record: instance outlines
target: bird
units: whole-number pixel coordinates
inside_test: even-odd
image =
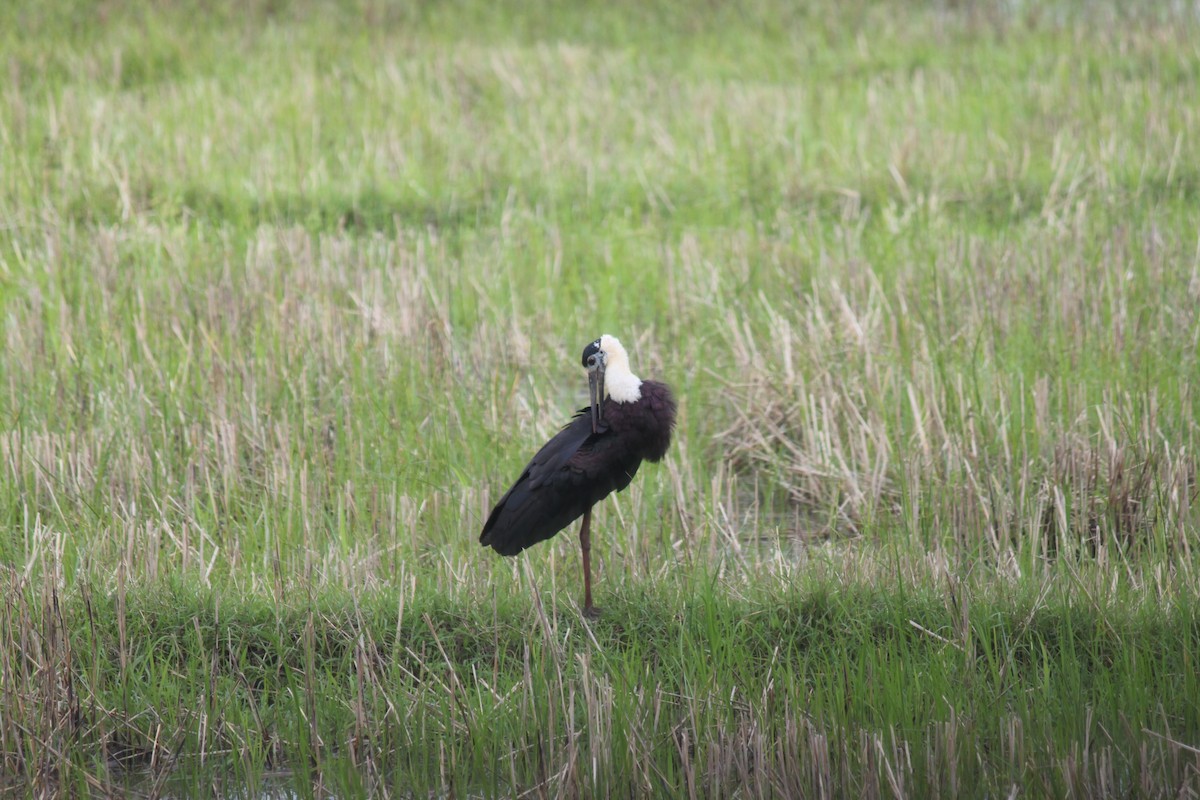
[[[590,406],[578,410],[571,420],[533,456],[514,483],[495,505],[484,525],[479,542],[503,556],[514,556],[534,544],[549,539],[581,517],[580,538],[584,583],[583,615],[593,619],[600,613],[593,603],[590,560],[592,507],[610,494],[628,487],[643,461],[660,462],[668,450],[676,419],[677,403],[669,387],[662,382],[641,379],[632,372],[626,350],[615,336],[605,334],[585,345],[581,361],[589,380]]]

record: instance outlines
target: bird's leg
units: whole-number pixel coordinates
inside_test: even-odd
[[[591,618],[597,617],[599,613],[593,604],[591,586],[590,551],[590,533],[591,507],[584,512],[580,533],[580,540],[583,564],[585,597],[583,612],[584,616]]]

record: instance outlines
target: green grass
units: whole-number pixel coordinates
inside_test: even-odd
[[[1000,591],[931,572],[870,586],[833,577],[844,565],[821,560],[789,578],[719,589],[702,571],[616,593],[599,623],[587,624],[548,594],[493,585],[491,594],[470,589],[335,592],[287,604],[282,597],[234,597],[174,581],[104,597],[81,585],[82,604],[41,641],[45,661],[71,677],[58,712],[75,721],[73,747],[164,778],[170,784],[202,790],[205,761],[230,761],[219,786],[257,785],[265,771],[289,765],[336,792],[399,790],[419,795],[450,783],[460,792],[508,795],[521,786],[546,784],[566,793],[650,794],[690,787],[712,794],[820,793],[814,766],[833,766],[839,792],[887,794],[887,773],[914,794],[1007,793],[1013,784],[1037,793],[1110,793],[1139,781],[1187,783],[1192,762],[1151,732],[1195,730],[1200,673],[1187,667],[1200,644],[1200,623],[1194,593],[1169,608],[1138,602],[1136,590],[1095,586],[1091,604],[1051,583]],[[88,774],[91,761],[57,766],[67,780]],[[31,757],[42,743],[25,740]]]
[[[0,7],[0,416],[0,774],[0,790],[198,794],[294,783],[303,794],[850,796],[1182,796],[1200,791],[1197,593],[1200,310],[1200,18],[1183,4],[987,3],[516,4],[347,2],[158,4],[55,2]],[[671,456],[597,511],[598,623],[579,620],[579,558],[573,531],[510,562],[477,547],[482,519],[526,459],[587,398],[577,352],[602,331],[622,337],[640,374],[669,381],[682,403]]]

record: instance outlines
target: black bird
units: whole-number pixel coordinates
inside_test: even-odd
[[[677,407],[669,387],[660,382],[640,380],[630,369],[627,353],[616,337],[605,335],[585,346],[581,362],[588,372],[591,406],[578,411],[570,423],[540,449],[488,516],[479,541],[502,555],[511,556],[536,543],[551,537],[583,515],[580,532],[584,577],[584,615],[594,616],[598,613],[592,602],[590,560],[590,523],[592,506],[611,493],[628,487],[643,460],[660,461],[668,449]]]

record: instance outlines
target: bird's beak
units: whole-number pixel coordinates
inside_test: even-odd
[[[589,391],[591,406],[592,429],[594,434],[599,432],[599,427],[602,421],[602,404],[604,397],[604,368],[601,366],[589,372]]]

